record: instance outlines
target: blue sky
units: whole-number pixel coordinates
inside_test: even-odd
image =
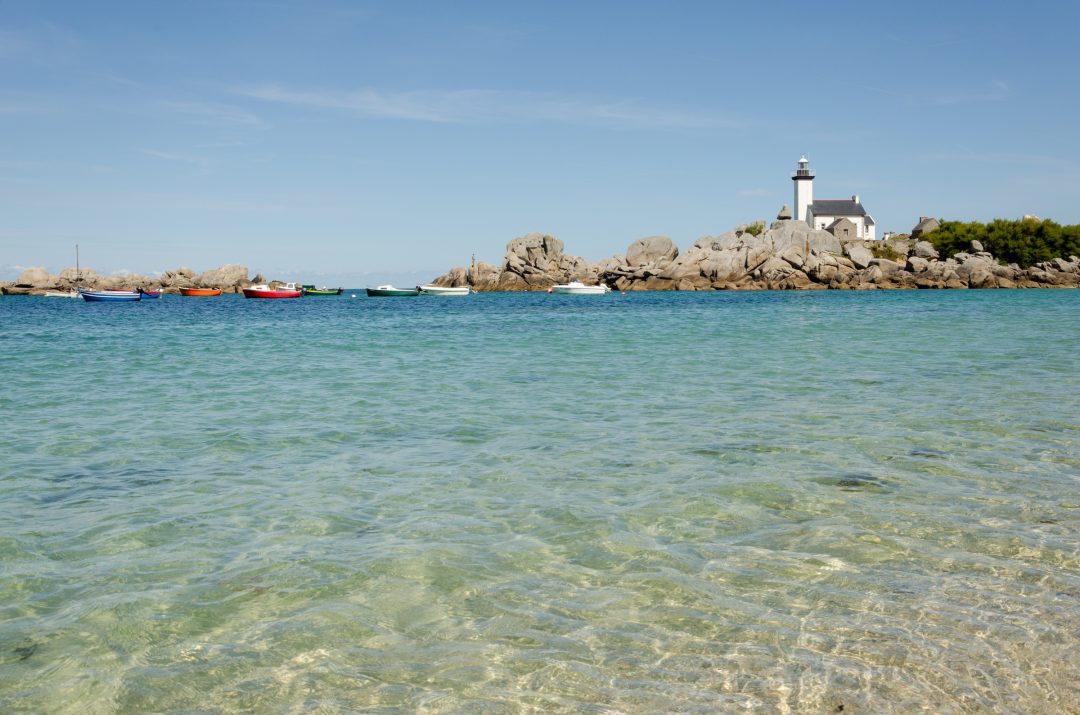
[[[922,214],[974,221],[1032,214],[1080,224],[1080,61],[1073,45],[1080,9],[1076,3],[902,3],[542,2],[383,2],[223,0],[215,2],[64,2],[0,0],[0,278],[12,278],[23,266],[68,267],[78,242],[83,263],[103,271],[154,272],[186,265],[199,271],[233,261],[274,276],[363,284],[403,273],[427,279],[471,258],[498,262],[508,240],[535,230],[562,238],[568,252],[595,260],[623,251],[636,238],[663,233],[684,248],[697,239],[757,218],[771,219],[791,197],[790,171],[804,152],[817,172],[815,196],[832,199],[858,193],[882,231],[908,231]]]

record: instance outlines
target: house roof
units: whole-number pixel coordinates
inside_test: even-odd
[[[866,216],[867,213],[863,206],[851,199],[843,199],[839,200],[827,199],[815,200],[810,206],[810,211],[816,216]]]
[[[847,221],[850,225],[854,226],[855,224],[845,217],[841,217],[836,219],[826,227],[826,230],[835,228],[839,224],[845,221]]]

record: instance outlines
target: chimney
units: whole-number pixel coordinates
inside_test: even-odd
[[[857,204],[861,203],[860,202],[860,196],[856,194],[851,197],[853,202]]]

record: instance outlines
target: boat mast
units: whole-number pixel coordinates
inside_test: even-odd
[[[79,264],[79,248],[77,243],[76,246],[77,267],[76,284],[77,288],[81,282],[81,270]]]

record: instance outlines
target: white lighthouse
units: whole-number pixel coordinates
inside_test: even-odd
[[[804,154],[798,161],[798,169],[791,175],[794,183],[794,219],[801,221],[807,221],[809,207],[813,202],[813,187],[814,173],[809,167],[807,158]]]

